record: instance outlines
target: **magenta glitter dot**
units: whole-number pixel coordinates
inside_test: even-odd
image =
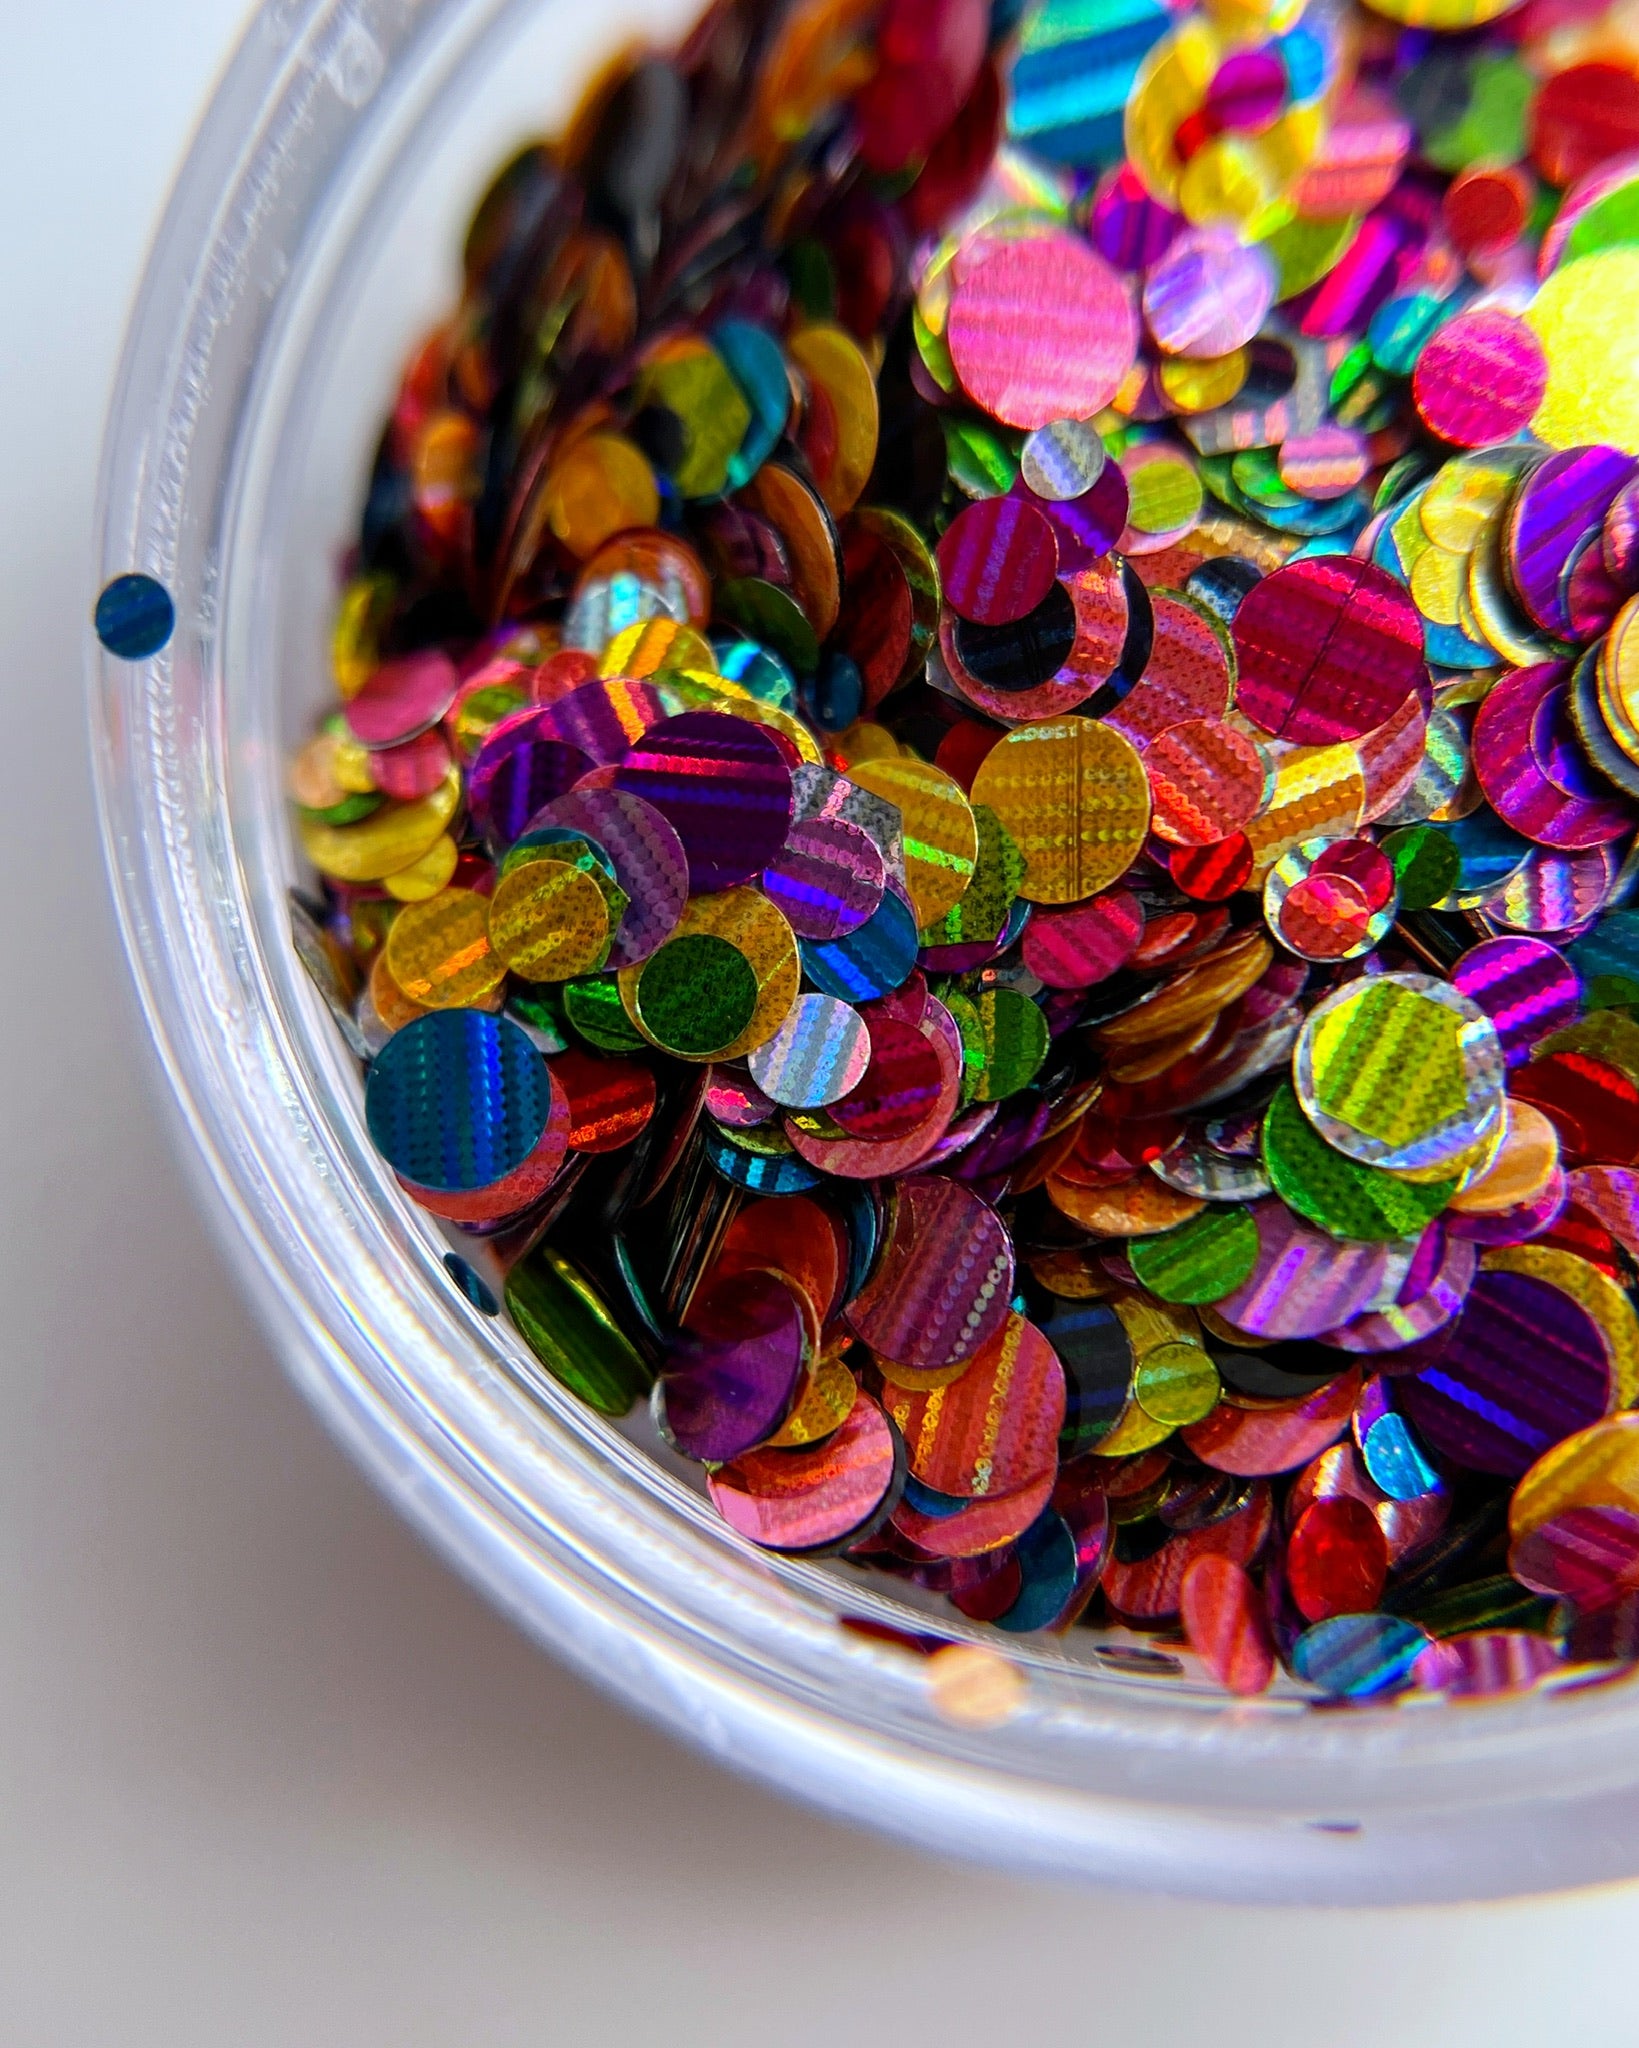
[[[783,912],[797,936],[821,942],[841,938],[866,923],[882,902],[886,873],[878,846],[863,828],[845,819],[818,816],[798,821],[762,876],[762,890]]]
[[[345,720],[354,738],[368,749],[394,747],[419,735],[445,716],[459,688],[459,676],[450,657],[437,650],[425,650],[379,666],[345,708]]]
[[[1159,259],[1184,225],[1184,217],[1153,199],[1130,164],[1125,163],[1101,179],[1088,220],[1088,236],[1094,247],[1117,269],[1131,273],[1144,270]]]
[[[684,845],[692,890],[717,891],[752,878],[778,854],[790,830],[794,797],[790,769],[774,734],[751,722],[722,712],[686,712],[659,722],[632,747],[618,767],[615,786],[648,801],[673,827]]]
[[[1060,418],[1090,418],[1110,403],[1135,357],[1138,341],[1136,316],[1120,278],[1090,245],[1065,232],[995,246],[958,284],[951,302],[945,335],[954,365],[966,391],[999,421],[1029,430]]]
[[[1025,964],[1047,987],[1069,989],[1089,986],[1116,972],[1131,957],[1144,931],[1144,913],[1137,897],[1124,890],[1114,890],[1063,911],[1038,910],[1024,934],[1022,949]]]
[[[1411,381],[1414,402],[1428,430],[1459,447],[1476,448],[1509,438],[1525,429],[1540,405],[1547,385],[1548,364],[1540,343],[1528,324],[1493,307],[1460,313],[1437,330],[1422,349]]]
[[[544,709],[541,735],[555,737],[579,748],[595,766],[618,763],[642,734],[667,716],[669,707],[660,690],[650,683],[625,679],[595,679],[582,684]]]
[[[1539,844],[1566,851],[1579,851],[1618,840],[1633,829],[1633,806],[1613,793],[1574,798],[1548,780],[1531,749],[1531,735],[1537,711],[1550,692],[1564,684],[1567,674],[1558,664],[1543,664],[1506,673],[1482,702],[1474,723],[1472,757],[1481,788],[1501,820]]]
[[[1268,45],[1232,52],[1221,63],[1207,91],[1202,110],[1219,132],[1255,133],[1269,126],[1281,111],[1286,96],[1287,78],[1285,67],[1275,47]]]
[[[1421,619],[1406,590],[1383,570],[1347,557],[1316,557],[1292,561],[1259,581],[1241,602],[1231,629],[1239,663],[1237,707],[1262,730],[1288,742],[1321,745],[1360,737],[1385,722],[1427,677]]]
[[[1058,547],[1053,526],[1044,511],[1026,497],[1012,495],[977,501],[961,510],[942,537],[937,552],[946,601],[966,620],[996,627],[1024,619],[1047,595],[1058,570]]]
[[[1476,945],[1461,956],[1450,974],[1451,985],[1476,1003],[1495,1022],[1508,1067],[1523,1065],[1542,1040],[1574,1021],[1580,1009],[1580,982],[1575,970],[1561,953],[1541,940],[1523,936],[1495,938]]]

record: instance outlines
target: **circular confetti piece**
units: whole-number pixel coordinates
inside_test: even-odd
[[[974,802],[988,804],[1012,836],[1027,864],[1020,894],[1037,903],[1074,903],[1103,890],[1125,873],[1141,849],[1150,818],[1149,788],[1142,761],[1131,744],[1110,728],[1087,718],[1070,717],[1017,728],[986,756],[974,780]]]
[[[1494,307],[1461,312],[1437,330],[1420,351],[1412,382],[1413,402],[1429,431],[1463,448],[1476,448],[1509,439],[1530,424],[1542,402],[1548,384],[1549,365],[1540,341],[1527,323]]]
[[[863,926],[881,905],[886,877],[881,852],[865,828],[844,818],[821,816],[800,819],[791,829],[784,846],[762,874],[761,885],[801,939],[826,941],[841,938]]]
[[[894,805],[900,812],[904,837],[906,883],[919,926],[926,926],[944,915],[963,896],[973,876],[978,850],[978,833],[971,804],[958,783],[931,764],[907,756],[858,762],[849,774],[854,784]]]
[[[407,904],[395,919],[387,939],[386,964],[394,982],[404,995],[428,1009],[462,1009],[479,1001],[505,980],[506,964],[492,949],[488,928],[490,904],[483,896],[465,888],[448,888],[425,902]]]
[[[551,715],[551,706],[522,710],[501,721],[485,738],[467,769],[467,797],[474,824],[492,851],[498,854],[513,845],[553,800],[569,792],[593,764],[579,748],[542,732],[542,721]]]
[[[1482,1272],[1473,1284],[1461,1315],[1451,1327],[1430,1340],[1436,1356],[1423,1370],[1397,1382],[1396,1399],[1434,1453],[1469,1469],[1516,1477],[1525,1473],[1545,1450],[1603,1417],[1612,1398],[1611,1366],[1599,1329],[1589,1312],[1549,1282],[1516,1272]]]
[[[722,1057],[749,1027],[758,1003],[757,976],[748,958],[727,939],[699,931],[668,940],[636,972],[634,1001],[643,1027],[662,1048],[692,1059]]]
[[[1370,460],[1367,446],[1360,434],[1348,428],[1328,424],[1306,433],[1289,435],[1280,448],[1278,462],[1280,480],[1288,489],[1312,501],[1327,502],[1340,498],[1357,488],[1366,476]]]
[[[1451,969],[1451,985],[1488,1015],[1494,1022],[1507,1066],[1514,1069],[1529,1060],[1538,1043],[1575,1021],[1581,1006],[1581,979],[1562,954],[1543,941],[1527,937],[1500,937],[1470,948]]]
[[[1206,1419],[1187,1428],[1183,1440],[1196,1459],[1211,1469],[1244,1477],[1271,1476],[1303,1467],[1345,1433],[1360,1386],[1359,1373],[1351,1369],[1314,1392],[1266,1407],[1240,1408],[1223,1401]]]
[[[1570,1600],[1582,1607],[1596,1608],[1639,1588],[1639,1515],[1615,1505],[1572,1506],[1515,1541],[1509,1550],[1508,1571],[1520,1583],[1550,1598]]]
[[[1058,1358],[1042,1333],[1022,1316],[1011,1312],[957,1380],[932,1392],[912,1393],[887,1383],[883,1403],[905,1441],[909,1470],[924,1485],[961,1500],[1013,1494],[1053,1468],[1065,1415],[1065,1380]]]
[[[1139,1359],[1133,1382],[1133,1399],[1152,1421],[1171,1427],[1187,1426],[1203,1419],[1217,1404],[1222,1390],[1217,1370],[1206,1350],[1193,1343],[1178,1341],[1160,1344]]]
[[[119,660],[143,661],[164,650],[175,629],[175,606],[167,589],[154,578],[134,571],[114,578],[99,592],[93,615],[94,628],[102,645]]]
[[[1213,845],[1201,847],[1172,847],[1168,857],[1168,872],[1183,894],[1201,902],[1225,902],[1251,879],[1255,863],[1253,846],[1244,833],[1236,833]]]
[[[1388,1252],[1381,1243],[1343,1243],[1297,1216],[1281,1201],[1270,1199],[1252,1205],[1259,1238],[1258,1260],[1246,1283],[1215,1305],[1226,1320],[1254,1337],[1290,1338],[1316,1336],[1339,1327],[1372,1304],[1387,1271]]]
[[[888,890],[867,922],[829,942],[803,941],[801,951],[803,972],[823,991],[856,1004],[879,998],[900,987],[915,967],[919,946],[916,914],[901,896]]]
[[[797,1554],[828,1550],[855,1536],[874,1520],[894,1493],[900,1452],[895,1434],[880,1406],[868,1394],[860,1393],[833,1434],[816,1446],[748,1452],[707,1475],[707,1492],[729,1527],[764,1548]]]
[[[871,1039],[864,1020],[850,1005],[826,994],[800,995],[775,1034],[748,1056],[752,1079],[771,1102],[784,1106],[811,1108],[832,1104],[858,1085],[871,1061]]]
[[[947,529],[936,551],[946,600],[963,619],[985,626],[1004,626],[1023,619],[1039,605],[1052,587],[1058,566],[1057,540],[1045,514],[1023,499],[1012,496],[983,499],[964,508]]]
[[[1142,935],[1145,916],[1137,897],[1117,888],[1066,910],[1038,910],[1025,929],[1020,948],[1026,965],[1049,989],[1082,989],[1107,978],[1129,960]]]
[[[1074,593],[1055,581],[1037,606],[1019,619],[997,626],[981,626],[959,618],[941,626],[941,648],[954,681],[975,704],[1001,717],[1034,707],[1034,694],[1052,685],[1066,668],[1075,650],[1080,627]],[[1077,674],[1065,678],[1073,692],[1070,702],[1082,702],[1094,684]]]
[[[909,1180],[898,1190],[894,1213],[875,1270],[845,1311],[852,1330],[881,1358],[918,1369],[934,1368],[972,1357],[994,1336],[1009,1313],[1015,1263],[1008,1232],[993,1210],[969,1189],[940,1176]]]
[[[437,1011],[412,1021],[393,1034],[371,1064],[365,1091],[365,1116],[372,1140],[393,1170],[424,1189],[453,1192],[488,1187],[521,1167],[542,1139],[553,1104],[551,1075],[527,1034],[509,1019],[469,1009]]]
[[[1180,1592],[1180,1612],[1190,1645],[1219,1683],[1238,1696],[1255,1696],[1267,1690],[1275,1670],[1274,1649],[1262,1594],[1244,1568],[1229,1558],[1207,1554],[1196,1558],[1185,1572]]]
[[[1293,1674],[1334,1698],[1366,1699],[1401,1690],[1414,1682],[1413,1666],[1430,1645],[1428,1633],[1414,1623],[1389,1614],[1340,1614],[1317,1623],[1298,1636],[1289,1653]],[[1391,8],[1375,0],[1381,11],[1398,12],[1400,0]]]
[[[1248,1208],[1235,1206],[1210,1208],[1165,1233],[1134,1240],[1127,1255],[1140,1284],[1164,1301],[1197,1304],[1218,1302],[1245,1284],[1258,1258],[1259,1238],[1257,1224]],[[1151,1403],[1140,1397],[1148,1413],[1163,1420]],[[1193,1422],[1197,1415],[1175,1419]]]
[[[684,713],[661,721],[630,749],[616,770],[616,788],[647,801],[672,825],[684,847],[692,889],[719,890],[757,875],[779,852],[791,827],[793,799],[790,769],[774,735],[748,720],[708,711]]]
[[[1164,730],[1142,750],[1151,793],[1153,831],[1170,844],[1194,847],[1217,845],[1249,823],[1262,804],[1267,777],[1266,764],[1260,749],[1245,733],[1219,719],[1187,719]]]
[[[1285,1562],[1287,1582],[1295,1603],[1307,1622],[1316,1623],[1335,1615],[1370,1614],[1382,1595],[1388,1568],[1388,1547],[1380,1524],[1368,1504],[1345,1494],[1316,1500],[1300,1514],[1289,1539]]]
[[[1353,1160],[1399,1172],[1439,1167],[1469,1151],[1495,1128],[1502,1114],[1503,1051],[1494,1025],[1477,1004],[1443,983],[1418,974],[1384,974],[1338,989],[1310,1011],[1297,1044],[1294,1083],[1304,1112],[1328,1145]]]
[[[554,1056],[550,1064],[553,1079],[567,1100],[569,1120],[567,1148],[579,1152],[596,1154],[621,1150],[637,1137],[653,1115],[657,1098],[656,1078],[648,1067],[637,1060],[602,1058],[570,1048]]]
[[[1495,1155],[1477,1177],[1467,1180],[1452,1200],[1453,1209],[1463,1215],[1489,1216],[1511,1212],[1539,1198],[1559,1174],[1559,1138],[1553,1123],[1539,1110],[1527,1102],[1509,1102],[1506,1131]]]
[[[657,1415],[667,1435],[685,1456],[713,1463],[737,1458],[772,1436],[788,1412],[803,1369],[806,1344],[803,1316],[795,1296],[775,1275],[746,1274],[733,1278],[732,1319],[704,1335],[685,1329],[672,1346],[668,1373],[656,1389]]]
[[[965,276],[952,297],[945,334],[952,360],[965,390],[996,419],[1030,431],[1063,418],[1088,419],[1110,403],[1134,359],[1138,341],[1136,317],[1119,277],[1087,243],[1069,234],[1049,234],[993,247]]]
[[[1079,499],[1095,485],[1103,471],[1107,457],[1104,443],[1092,421],[1077,419],[1058,419],[1038,427],[1026,437],[1020,456],[1020,479],[1040,499],[1055,503]]]
[[[436,725],[452,705],[458,686],[457,671],[448,656],[437,650],[425,650],[377,667],[347,704],[344,716],[352,736],[367,748],[393,748]]]
[[[516,867],[497,883],[488,907],[488,936],[498,961],[530,982],[562,981],[599,968],[608,954],[609,918],[604,899],[590,873],[564,862],[538,859]]]
[[[688,869],[682,843],[664,816],[641,798],[619,789],[577,789],[552,800],[530,820],[530,830],[554,827],[583,834],[607,854],[617,883],[629,899],[627,910],[611,940],[608,965],[621,968],[644,960],[676,929],[688,898]]]
[[[832,1121],[850,1137],[877,1143],[903,1139],[925,1128],[937,1111],[943,1087],[943,1068],[933,1044],[913,1023],[875,1012],[868,1021],[868,1059],[863,1074],[846,1094],[831,1099]]]
[[[1420,619],[1406,592],[1380,569],[1345,557],[1314,557],[1291,562],[1263,579],[1239,605],[1232,628],[1239,667],[1237,706],[1258,728],[1291,743],[1319,745],[1358,738],[1384,722],[1426,678]]]
[[[1146,273],[1142,296],[1144,319],[1157,346],[1170,356],[1219,357],[1253,340],[1273,302],[1276,280],[1274,268],[1266,252],[1256,244],[1243,244],[1232,229],[1214,226],[1189,229],[1175,238],[1163,256]]]
[[[1456,1181],[1412,1182],[1352,1159],[1328,1145],[1303,1113],[1291,1088],[1282,1086],[1270,1106],[1263,1125],[1262,1154],[1273,1189],[1293,1211],[1337,1238],[1363,1242],[1387,1242],[1416,1236],[1446,1206]]]

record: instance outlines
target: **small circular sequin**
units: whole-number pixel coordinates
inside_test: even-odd
[[[1020,478],[1039,499],[1056,503],[1080,498],[1098,482],[1107,460],[1104,442],[1092,422],[1079,419],[1058,419],[1039,426],[1026,437],[1020,456]]]
[[[1541,345],[1529,325],[1495,308],[1461,312],[1435,332],[1419,355],[1412,385],[1414,402],[1428,430],[1459,447],[1476,448],[1507,439],[1523,430],[1535,416],[1547,387],[1549,367]]]
[[[458,1191],[489,1187],[524,1164],[544,1134],[555,1099],[548,1067],[522,1028],[509,1019],[463,1008],[437,1012],[412,1021],[393,1034],[371,1065],[365,1096],[365,1114],[373,1142],[393,1169],[422,1188]]]
[[[1440,982],[1419,974],[1385,974],[1341,988],[1310,1012],[1298,1043],[1294,1066],[1296,1090],[1305,1113],[1331,1147],[1362,1163],[1400,1171],[1439,1166],[1467,1152],[1495,1126],[1502,1113],[1503,1052],[1494,1024],[1477,1005]]]
[[[175,629],[175,607],[169,592],[157,579],[134,571],[114,578],[100,591],[92,618],[99,641],[112,654],[125,661],[146,660],[165,648]]]
[[[552,859],[522,864],[498,882],[488,908],[488,935],[496,956],[510,970],[533,982],[562,981],[601,967],[609,951],[609,914],[603,897],[589,871]]]
[[[1139,851],[1149,824],[1150,796],[1142,760],[1130,743],[1108,727],[1085,718],[1069,717],[1015,729],[989,753],[975,777],[972,796],[992,809],[1013,838],[1026,862],[1021,894],[1036,903],[1075,903],[1109,886],[1128,870]]]
[[[790,1107],[817,1108],[834,1102],[854,1088],[866,1072],[871,1056],[871,1039],[864,1021],[850,1005],[828,995],[812,994],[800,996],[775,1034],[749,1056],[752,1079],[771,1102]]]
[[[617,769],[615,787],[650,803],[676,831],[687,856],[690,888],[715,891],[758,874],[781,849],[790,830],[793,802],[790,769],[773,734],[747,720],[713,712],[689,712],[661,721],[629,750]]]
[[[1024,618],[1045,598],[1054,581],[1059,561],[1054,530],[1043,513],[1022,499],[1008,496],[982,500],[964,508],[943,535],[937,553],[946,601],[965,619],[982,626],[1004,626]]]
[[[490,904],[474,890],[449,887],[426,902],[407,904],[395,919],[387,940],[386,963],[395,983],[406,996],[430,1009],[464,1008],[483,998],[505,978],[506,964],[493,950],[488,927]]]
[[[836,940],[860,928],[882,904],[886,870],[879,850],[868,831],[844,818],[818,816],[799,820],[761,877],[763,890],[782,911],[801,940]]]
[[[952,297],[946,332],[952,360],[965,389],[995,418],[1031,431],[1060,418],[1090,418],[1110,402],[1137,353],[1137,322],[1118,275],[1085,242],[1065,234],[1046,234],[994,247],[963,279]]]
[[[1196,847],[1216,845],[1236,833],[1254,817],[1263,801],[1267,777],[1266,762],[1258,747],[1244,732],[1220,719],[1193,719],[1167,727],[1143,749],[1143,761],[1150,785],[1153,829],[1158,837],[1174,845]]]
[[[1291,743],[1321,745],[1359,737],[1387,719],[1424,677],[1421,622],[1406,592],[1380,569],[1345,558],[1326,557],[1294,561],[1264,578],[1239,605],[1232,628],[1239,665],[1238,707],[1262,730]]]

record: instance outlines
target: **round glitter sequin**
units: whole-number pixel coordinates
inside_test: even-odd
[[[967,795],[950,776],[928,763],[911,758],[899,757],[857,763],[850,776],[857,786],[893,804],[901,814],[905,860],[905,880],[919,924],[924,926],[944,915],[965,893],[973,875],[978,851],[977,825]]]
[[[1412,382],[1413,400],[1429,431],[1462,448],[1477,448],[1510,438],[1527,427],[1539,408],[1548,382],[1549,366],[1537,336],[1525,322],[1493,307],[1461,312],[1437,330],[1420,352]]]
[[[549,826],[583,834],[605,853],[629,905],[611,939],[608,963],[612,968],[631,965],[646,959],[677,926],[689,893],[687,863],[681,841],[667,820],[642,798],[621,790],[579,788],[553,800],[530,820],[531,829]]]
[[[864,1020],[849,1004],[821,993],[800,996],[774,1035],[749,1055],[751,1077],[771,1102],[788,1107],[813,1108],[833,1103],[853,1089],[863,1077],[871,1060],[871,1039]]]
[[[908,1181],[899,1191],[892,1220],[874,1274],[848,1307],[848,1320],[857,1335],[881,1358],[913,1367],[934,1368],[975,1356],[1007,1319],[1015,1263],[1007,1232],[993,1210],[971,1191],[948,1179],[931,1176]]]
[[[1196,1304],[1217,1302],[1235,1291],[1249,1278],[1258,1255],[1258,1229],[1250,1212],[1240,1206],[1208,1209],[1165,1233],[1133,1241],[1129,1257],[1139,1282],[1162,1300]]]
[[[1012,1312],[956,1382],[928,1393],[909,1393],[889,1384],[884,1397],[887,1411],[904,1438],[910,1472],[923,1484],[957,1500],[1009,1495],[1037,1478],[1053,1464],[1065,1413],[1064,1375],[1056,1354],[1041,1332],[1022,1316]]]
[[[832,1119],[848,1136],[872,1142],[891,1142],[924,1130],[939,1106],[944,1072],[934,1046],[916,1025],[883,1013],[873,1013],[867,1023],[867,1064],[852,1088],[831,1100]]]
[[[1098,480],[1107,462],[1105,444],[1091,421],[1077,419],[1058,419],[1039,426],[1026,437],[1020,456],[1020,477],[1026,487],[1040,499],[1056,503],[1081,498]]]
[[[1483,1272],[1476,1280],[1460,1317],[1448,1330],[1427,1341],[1436,1347],[1433,1363],[1397,1383],[1396,1398],[1433,1452],[1474,1470],[1518,1476],[1552,1446],[1605,1414],[1611,1395],[1609,1359],[1598,1328],[1587,1311],[1550,1284],[1525,1274]]]
[[[1302,1112],[1291,1088],[1282,1086],[1271,1104],[1263,1125],[1262,1154],[1272,1186],[1294,1212],[1342,1240],[1386,1242],[1415,1236],[1446,1206],[1456,1181],[1413,1182],[1351,1159],[1327,1144]]]
[[[1424,677],[1421,622],[1405,591],[1381,570],[1346,558],[1326,557],[1295,561],[1267,576],[1241,603],[1232,628],[1239,666],[1238,707],[1263,731],[1290,742],[1319,745],[1356,738],[1385,721]]]
[[[1137,350],[1136,315],[1116,274],[1088,244],[1067,234],[1046,234],[994,247],[964,278],[952,297],[946,332],[952,361],[965,389],[993,416],[1011,426],[1032,430],[1062,418],[1090,418],[1111,401]]]
[[[1108,727],[1086,718],[1069,717],[1017,728],[992,749],[974,778],[973,801],[988,804],[1011,834],[1026,862],[1020,894],[1037,903],[1075,903],[1111,885],[1132,865],[1150,822],[1149,786],[1141,759],[1130,743]]]
[[[946,601],[965,619],[980,625],[1003,626],[1022,619],[1044,599],[1053,584],[1059,560],[1054,530],[1043,513],[1021,498],[1008,496],[982,500],[963,508],[942,537],[937,553]]]
[[[1221,356],[1253,339],[1274,299],[1275,273],[1267,254],[1255,244],[1243,244],[1232,229],[1205,226],[1180,234],[1146,275],[1141,299],[1145,321],[1156,344],[1169,355]]]
[[[761,875],[762,887],[802,940],[835,940],[859,929],[881,905],[886,873],[880,850],[865,828],[840,817],[817,816],[799,820],[791,829],[781,850]]]
[[[1520,937],[1491,939],[1469,949],[1452,968],[1451,985],[1478,1005],[1494,1022],[1508,1068],[1524,1064],[1540,1041],[1574,1021],[1581,1005],[1580,979],[1563,955],[1542,940]]]
[[[602,966],[609,949],[609,913],[591,873],[565,862],[539,859],[519,866],[498,882],[488,907],[488,935],[496,956],[508,969],[531,981],[563,981]]]
[[[1066,910],[1039,910],[1025,930],[1021,948],[1026,965],[1049,988],[1078,989],[1100,982],[1127,962],[1142,936],[1145,915],[1136,897],[1122,890],[1111,890]]]
[[[897,1438],[879,1404],[861,1392],[835,1433],[814,1447],[747,1451],[707,1475],[709,1497],[730,1527],[761,1547],[798,1555],[830,1549],[860,1531],[881,1511],[893,1492],[898,1452]]]
[[[677,832],[687,858],[691,889],[717,890],[759,874],[782,848],[792,822],[791,772],[775,738],[761,726],[716,712],[689,712],[661,721],[628,751],[617,770],[615,787],[650,803]]]
[[[1219,719],[1185,719],[1151,740],[1143,752],[1154,836],[1175,846],[1216,846],[1252,820],[1263,800],[1267,766],[1252,738]]]
[[[493,951],[488,928],[490,904],[471,889],[447,888],[426,902],[409,904],[398,914],[387,939],[386,965],[402,994],[429,1009],[462,1008],[479,1001],[504,980],[507,964]]]
[[[1361,1163],[1400,1171],[1438,1166],[1470,1150],[1500,1119],[1504,1060],[1495,1025],[1477,1005],[1443,983],[1415,974],[1386,974],[1339,989],[1310,1011],[1299,1040],[1294,1065],[1295,1086],[1304,1112],[1330,1146]]]
[[[518,1169],[531,1154],[545,1131],[554,1098],[548,1068],[523,1029],[509,1019],[461,1008],[435,1012],[405,1025],[390,1038],[371,1066],[365,1094],[365,1114],[373,1142],[393,1169],[423,1188],[452,1191],[486,1187]]]

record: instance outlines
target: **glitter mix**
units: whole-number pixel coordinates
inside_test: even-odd
[[[299,845],[314,879],[292,900],[296,947],[363,1071],[364,1119],[386,1168],[447,1233],[449,1283],[481,1314],[504,1313],[547,1374],[687,1467],[738,1540],[906,1583],[1007,1636],[1055,1630],[1115,1666],[1336,1702],[1575,1683],[1639,1661],[1639,388],[1639,34],[1625,15],[1545,0],[1204,0],[723,0],[676,52],[628,54],[597,79],[565,135],[514,155],[472,216],[457,304],[408,360],[377,454],[331,637],[336,701],[288,768]],[[983,1726],[1012,1710],[1007,1667],[947,1646],[917,1634],[956,1717]],[[164,645],[170,601],[136,576],[105,592],[98,631],[133,660]]]

